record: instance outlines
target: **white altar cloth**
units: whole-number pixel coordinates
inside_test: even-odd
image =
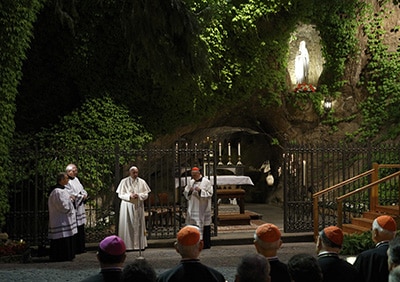
[[[218,186],[237,185],[237,186],[246,185],[254,186],[254,185],[250,177],[246,176],[228,175],[219,175],[215,178],[217,178],[217,184]],[[181,187],[185,187],[190,180],[192,178],[189,176],[187,177],[181,177],[180,180],[180,185]],[[179,187],[179,178],[175,178],[175,187]],[[212,176],[208,179],[210,180],[212,185],[214,184],[214,176]]]

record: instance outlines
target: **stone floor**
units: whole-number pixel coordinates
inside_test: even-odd
[[[0,281],[16,281],[20,282],[31,281],[35,281],[39,282],[44,281],[58,282],[67,281],[79,281],[98,272],[99,266],[96,257],[96,250],[91,250],[86,253],[78,255],[72,262],[49,262],[47,258],[36,258],[31,263],[23,264],[18,263],[10,264],[0,264]],[[219,270],[225,277],[230,282],[234,281],[234,276],[236,271],[236,267],[243,255],[250,253],[255,253],[254,244],[233,245],[222,245],[212,246],[211,249],[203,250],[200,256],[200,260],[205,264]],[[158,248],[149,248],[142,252],[140,255],[149,261],[154,267],[158,274],[174,266],[179,263],[180,258],[171,245],[170,247]],[[279,256],[282,261],[287,262],[290,257],[297,253],[305,253],[314,254],[315,246],[313,242],[283,243]],[[132,262],[135,258],[139,257],[139,252],[128,252],[126,263]]]
[[[219,227],[217,236],[212,237],[212,245],[211,249],[203,250],[200,257],[201,261],[205,264],[213,267],[223,273],[227,281],[234,281],[234,276],[236,271],[236,267],[242,255],[255,252],[253,241],[254,230],[261,224],[265,222],[269,222],[275,224],[283,231],[283,209],[277,206],[262,204],[246,204],[245,209],[252,212],[255,212],[261,215],[261,219],[252,220],[250,225],[224,226]],[[16,263],[12,263],[0,264],[0,281],[16,281],[20,282],[31,281],[49,281],[53,282],[64,281],[79,281],[98,272],[99,268],[96,258],[96,245],[91,248],[88,248],[88,252],[77,256],[72,262],[66,262],[52,263],[48,261],[48,257],[39,257],[33,258],[31,262],[26,264]],[[173,248],[174,239],[168,240],[162,239],[160,240],[149,240],[149,246],[144,252],[128,252],[126,263],[132,261],[139,256],[143,256],[154,266],[157,273],[161,273],[179,263],[179,256]],[[290,236],[300,235],[298,234],[286,234],[282,232],[284,243],[279,253],[280,259],[285,262],[293,255],[297,253],[304,253],[315,254],[315,245],[311,236],[300,236],[295,240],[289,240]]]

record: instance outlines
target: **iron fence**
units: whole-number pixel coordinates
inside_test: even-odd
[[[118,227],[119,209],[120,201],[115,191],[121,179],[128,175],[128,168],[132,165],[136,165],[139,169],[139,176],[146,180],[152,190],[145,206],[147,234],[149,239],[158,238],[173,238],[185,220],[186,202],[181,195],[182,190],[186,184],[176,180],[182,176],[190,174],[191,167],[196,165],[212,168],[215,161],[215,147],[213,142],[200,145],[191,145],[184,142],[177,142],[174,148],[122,151],[118,147],[106,149],[99,151],[88,151],[84,149],[64,150],[50,150],[46,148],[41,149],[37,148],[12,151],[12,161],[9,194],[10,210],[6,217],[6,224],[4,230],[10,238],[18,240],[22,239],[33,245],[43,246],[47,245],[48,211],[47,201],[50,187],[55,184],[55,177],[59,171],[64,171],[68,163],[74,163],[78,166],[79,172],[78,176],[89,194],[89,200],[86,204],[87,222],[85,228],[88,242],[98,242],[107,235],[116,234]],[[212,236],[217,233],[215,219],[212,228]],[[95,167],[89,167],[88,157],[91,161],[90,165]],[[213,211],[216,202],[214,196]]]
[[[120,202],[115,191],[121,179],[128,175],[128,168],[135,163],[139,168],[139,176],[145,179],[152,190],[146,204],[146,225],[148,238],[173,238],[185,221],[186,203],[182,196],[182,191],[185,186],[191,167],[197,165],[209,170],[207,174],[217,178],[216,163],[216,141],[199,144],[189,144],[182,140],[172,148],[122,151],[118,148],[105,148],[100,151],[88,151],[83,148],[71,150],[53,150],[34,148],[12,151],[12,164],[10,168],[11,184],[9,188],[9,198],[11,209],[6,218],[5,232],[13,239],[23,239],[33,245],[47,245],[48,210],[47,206],[48,188],[54,184],[57,173],[64,170],[67,164],[71,162],[77,164],[79,171],[79,178],[89,193],[90,199],[86,206],[87,220],[86,228],[87,242],[97,242],[109,234],[115,234],[118,229],[119,206]],[[312,194],[370,169],[373,162],[382,163],[400,163],[400,144],[387,144],[376,146],[369,144],[362,146],[354,144],[338,145],[290,145],[285,148],[282,158],[282,179],[279,184],[283,186],[284,196],[284,232],[313,232]],[[335,212],[337,208],[334,199],[337,195],[328,195],[319,201],[320,227],[335,225],[337,220]],[[344,223],[348,222],[350,218],[368,208],[369,204],[369,194],[361,194],[344,203],[345,210]],[[380,204],[398,204],[398,183],[394,180],[385,184],[384,189],[380,189]],[[216,195],[212,203],[213,213],[212,236],[217,235],[218,225],[217,219],[218,207]],[[367,179],[361,179],[357,182],[343,186],[340,195],[364,185]],[[390,173],[391,169],[385,169],[380,172],[382,177]]]
[[[313,230],[312,198],[312,194],[371,169],[374,162],[379,163],[393,164],[400,163],[400,144],[384,144],[375,146],[370,143],[366,144],[351,144],[299,145],[293,144],[287,147],[283,156],[284,192],[284,232],[307,232]],[[321,229],[327,226],[337,224],[336,205],[336,197],[354,190],[368,183],[369,179],[363,178],[319,198],[319,224]],[[353,216],[358,216],[363,212],[369,209],[369,194],[366,192],[355,195],[344,202],[344,223],[349,223]],[[380,205],[398,204],[398,181],[394,179],[380,188]],[[384,169],[380,171],[380,177],[388,176],[394,169]]]

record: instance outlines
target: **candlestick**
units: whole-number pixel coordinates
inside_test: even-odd
[[[218,165],[223,165],[222,158],[222,145],[220,141],[219,144],[219,160]]]
[[[227,165],[232,165],[231,158],[231,145],[232,144],[228,143],[228,161]]]
[[[240,148],[240,141],[238,144],[238,160],[237,165],[242,165],[241,158],[241,154],[240,150],[241,146]]]
[[[303,185],[305,188],[306,184],[306,162],[307,161],[303,160]]]
[[[198,166],[196,165],[198,165],[197,162],[197,143],[195,143],[194,146],[194,165]]]

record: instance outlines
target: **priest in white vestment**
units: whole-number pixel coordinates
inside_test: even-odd
[[[148,195],[151,191],[146,181],[138,177],[139,170],[136,166],[132,166],[129,170],[130,176],[122,179],[116,191],[121,200],[119,220],[118,236],[125,242],[127,250],[144,250],[147,246],[146,230],[144,210],[144,202],[148,197]]]
[[[204,243],[204,249],[207,249],[211,247],[211,201],[213,193],[213,188],[210,181],[205,177],[201,175],[199,168],[193,167],[191,171],[192,178],[188,184],[185,188],[183,193],[185,197],[188,201],[188,205],[186,219],[186,224],[191,225],[195,225],[199,227],[201,233],[201,237]]]

